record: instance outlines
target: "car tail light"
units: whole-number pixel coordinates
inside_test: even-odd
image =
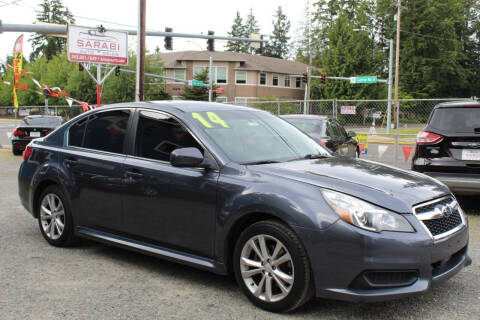
[[[443,140],[444,137],[440,135],[426,131],[421,130],[417,135],[416,140],[417,144],[435,144]]]
[[[45,136],[49,135],[53,130],[50,130],[45,132]]]
[[[13,135],[18,136],[24,136],[25,134],[26,133],[22,130],[15,129],[12,133]]]
[[[30,144],[28,145],[27,145],[23,153],[23,160],[27,160],[30,156],[32,154],[33,150],[32,146]]]

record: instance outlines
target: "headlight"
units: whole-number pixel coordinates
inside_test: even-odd
[[[354,197],[349,196],[345,194],[328,190],[322,190],[322,193],[327,202],[330,206],[344,221],[366,230],[375,232],[386,231],[409,232],[413,232],[415,231],[408,221],[403,216],[373,205]]]

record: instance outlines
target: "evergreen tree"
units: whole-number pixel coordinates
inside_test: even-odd
[[[58,24],[66,24],[75,22],[73,15],[63,4],[61,0],[43,0],[41,4],[39,5],[41,9],[37,14],[37,21]],[[30,60],[36,60],[40,55],[45,55],[49,61],[54,56],[62,51],[66,43],[66,38],[53,37],[39,34],[36,34],[30,38],[33,50],[30,56]]]
[[[250,11],[246,19],[245,28],[246,31],[245,34],[248,37],[255,33],[257,34],[260,33],[260,28],[257,21],[252,8],[250,8]],[[245,44],[246,50],[248,53],[253,54],[256,52],[256,49],[251,47],[251,43],[247,42]]]
[[[232,25],[231,30],[227,33],[231,37],[247,37],[247,31],[242,19],[239,11],[236,11],[236,16]],[[243,42],[239,41],[232,41],[228,40],[226,45],[227,49],[227,51],[238,52],[247,52],[247,48],[245,44]]]
[[[288,34],[290,30],[290,22],[285,15],[282,10],[281,6],[279,6],[274,16],[273,25],[273,31],[268,43],[265,49],[264,54],[266,56],[281,58],[286,58],[290,51],[289,47],[289,43],[290,38]]]
[[[209,91],[208,87],[192,86],[185,86],[184,91],[181,95],[184,100],[207,101],[208,101]],[[203,82],[204,83],[208,83],[209,75],[209,68],[205,68],[201,73],[197,73],[194,77],[195,80],[199,80]]]

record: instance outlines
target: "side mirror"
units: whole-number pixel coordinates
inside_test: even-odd
[[[353,131],[349,131],[348,133],[348,137],[352,138],[356,136],[356,133]]]
[[[197,167],[204,161],[204,157],[198,148],[189,147],[187,148],[180,148],[176,149],[170,153],[170,162],[173,166],[180,167]]]

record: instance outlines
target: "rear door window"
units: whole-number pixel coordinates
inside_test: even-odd
[[[172,117],[162,113],[150,111],[140,111],[135,142],[135,154],[140,157],[169,162],[170,157],[170,153],[177,148],[196,147],[202,152],[202,148],[195,139],[182,124]]]
[[[480,107],[461,107],[459,108],[441,108],[435,109],[429,122],[429,126],[442,131],[461,133],[474,133],[480,131]]]
[[[110,152],[119,154],[123,153],[123,147],[125,138],[127,131],[128,122],[130,115],[130,110],[115,110],[113,111],[109,111],[97,113],[92,115],[85,121],[80,120],[71,127],[69,131],[69,145],[102,151]]]

